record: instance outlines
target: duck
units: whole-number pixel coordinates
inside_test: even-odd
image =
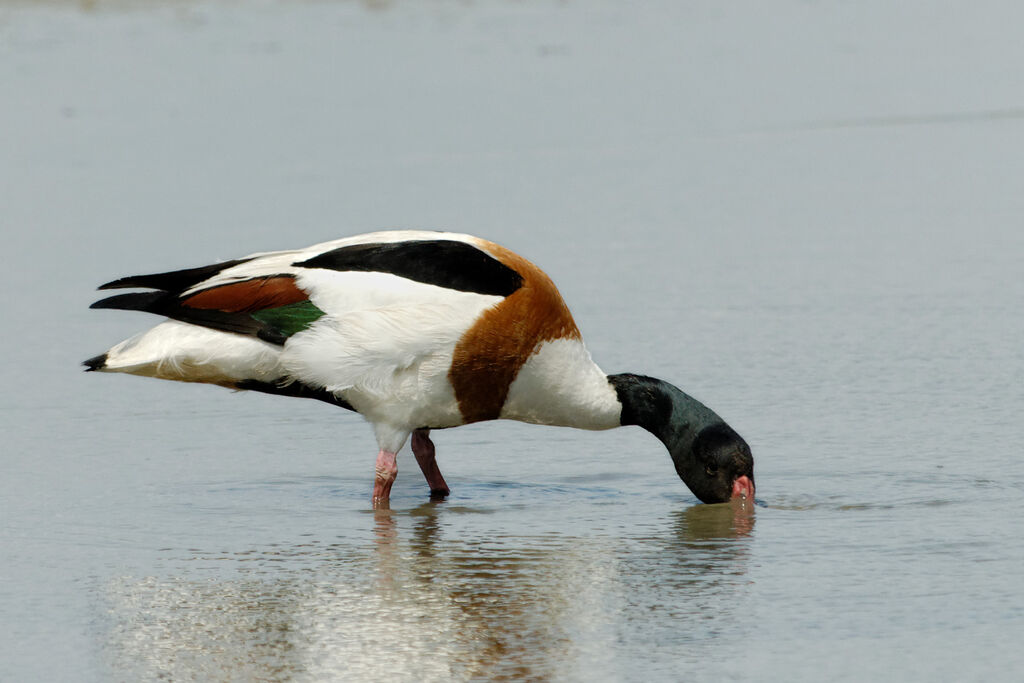
[[[97,300],[90,308],[144,311],[167,319],[83,362],[87,371],[121,373],[323,401],[359,414],[373,427],[378,447],[371,500],[373,507],[386,509],[398,470],[397,456],[407,441],[434,499],[451,495],[439,467],[430,431],[498,419],[599,431],[629,425],[643,427],[665,445],[679,478],[702,503],[754,498],[753,458],[749,445],[717,413],[669,382],[640,374],[607,374],[593,361],[570,311],[552,280],[539,267],[505,247],[472,235],[444,232],[401,230],[368,233],[321,243],[303,249],[258,253],[205,266],[112,280],[98,289],[143,289]]]

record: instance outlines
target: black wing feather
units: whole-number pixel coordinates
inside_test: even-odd
[[[115,295],[93,303],[89,308],[102,309],[137,310],[165,316],[169,318],[218,330],[253,336],[274,344],[283,345],[288,337],[268,324],[257,320],[247,313],[235,313],[209,309],[200,309],[181,306],[176,295],[165,292],[145,292]]]
[[[147,288],[179,293],[215,275],[228,268],[250,261],[251,257],[226,261],[201,267],[144,275],[139,275],[124,277],[101,285],[98,289],[102,290],[122,288]]]
[[[455,290],[489,295],[508,296],[522,286],[523,278],[518,272],[471,244],[453,240],[415,240],[395,243],[372,243],[341,247],[293,264],[298,267],[330,269],[340,271],[382,272],[424,283]]]
[[[238,390],[251,390],[269,394],[305,398],[310,398],[326,402],[339,407],[355,412],[354,408],[346,401],[326,389],[317,389],[297,381],[288,381],[285,377],[275,382],[264,382],[257,380],[242,380],[235,385]]]

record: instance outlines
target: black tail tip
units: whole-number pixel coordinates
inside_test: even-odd
[[[83,362],[82,365],[86,367],[86,371],[95,371],[100,370],[105,367],[107,359],[107,354],[105,353],[89,359]]]

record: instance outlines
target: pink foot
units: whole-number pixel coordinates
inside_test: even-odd
[[[389,508],[389,497],[391,488],[398,472],[396,454],[382,450],[378,454],[375,467],[375,479],[372,497],[373,508]]]
[[[447,496],[451,493],[440,471],[435,458],[435,447],[429,437],[429,429],[416,429],[412,435],[412,449],[417,461],[430,488],[431,496]]]

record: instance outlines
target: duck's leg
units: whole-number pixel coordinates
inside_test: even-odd
[[[450,495],[450,491],[440,471],[435,458],[435,447],[429,437],[429,429],[423,428],[414,431],[412,435],[412,449],[416,459],[430,488],[431,497],[442,497]]]
[[[372,497],[373,508],[385,508],[389,506],[389,494],[398,472],[396,454],[382,449],[378,455],[375,467],[375,479]]]

